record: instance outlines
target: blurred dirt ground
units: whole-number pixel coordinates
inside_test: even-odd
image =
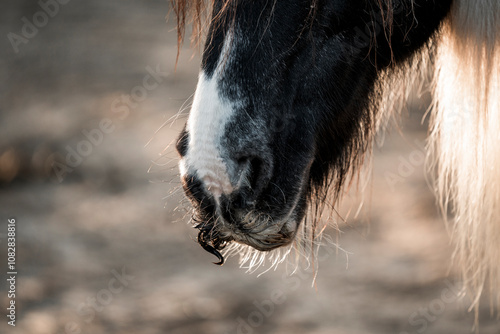
[[[8,38],[8,33],[22,34],[25,17],[30,23],[41,9],[37,1],[4,1],[0,6],[2,45],[0,49],[0,203],[0,257],[5,265],[7,218],[17,219],[17,327],[8,326],[5,314],[0,319],[0,333],[39,334],[79,333],[208,334],[245,333],[379,334],[400,333],[471,333],[473,315],[467,312],[467,302],[457,297],[459,283],[451,270],[452,247],[425,179],[421,159],[426,130],[419,112],[411,113],[402,128],[403,136],[393,130],[383,147],[376,150],[372,178],[362,214],[343,226],[338,242],[350,255],[322,248],[319,274],[313,288],[313,275],[305,268],[288,278],[285,265],[260,277],[238,268],[237,258],[230,258],[222,268],[210,263],[215,259],[195,243],[196,232],[188,226],[187,207],[177,182],[176,155],[170,146],[160,160],[160,154],[179,132],[185,120],[185,111],[175,123],[170,122],[194,91],[200,58],[186,47],[174,72],[176,52],[173,22],[165,23],[168,1],[67,1],[33,36],[18,44],[17,54]],[[480,333],[500,333],[500,322],[491,318],[486,297],[480,311]],[[73,158],[74,167],[54,170],[72,150],[85,153]],[[4,279],[0,299],[4,314],[8,300]],[[414,107],[424,108],[426,101],[416,101]],[[92,134],[95,145],[84,144]],[[144,78],[155,71],[154,80]],[[124,96],[136,96],[127,102]]]

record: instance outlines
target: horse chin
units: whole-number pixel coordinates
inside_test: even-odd
[[[280,226],[282,226],[278,232],[275,232],[276,228],[271,226],[269,227],[265,227],[260,228],[260,231],[254,231],[235,233],[233,240],[238,243],[247,245],[259,251],[266,252],[288,245],[293,241],[297,232],[297,228],[298,224],[295,222],[286,222]]]
[[[195,224],[194,227],[199,230],[197,242],[206,250],[219,258],[219,265],[225,261],[221,253],[235,254],[231,251],[242,246],[247,246],[261,252],[270,252],[288,246],[293,243],[299,233],[301,224],[304,219],[307,209],[308,187],[302,185],[299,191],[293,193],[289,192],[283,203],[275,203],[272,207],[265,204],[270,202],[269,198],[273,199],[275,195],[272,189],[259,198],[252,204],[245,207],[239,205],[237,194],[223,195],[219,197],[210,196],[200,199],[191,194],[191,200],[194,207],[194,214],[192,220]],[[190,186],[186,183],[187,194],[201,193],[193,182]]]
[[[259,251],[266,252],[288,245],[293,242],[297,233],[299,222],[291,218],[287,218],[280,221],[274,220],[263,215],[256,215],[248,214],[239,220],[230,222],[220,216],[206,220],[202,222],[198,220],[194,219],[197,223],[194,228],[199,228],[198,241],[203,248],[217,256],[222,261],[217,264],[222,264],[224,260],[218,251],[221,251],[232,242],[249,246]]]

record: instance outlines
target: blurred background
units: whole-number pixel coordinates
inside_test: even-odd
[[[7,326],[7,284],[2,278],[0,333],[39,334],[115,333],[172,334],[280,333],[347,334],[370,333],[470,333],[474,314],[467,312],[468,300],[460,298],[460,284],[451,265],[452,246],[423,173],[423,162],[426,127],[421,121],[429,96],[412,100],[399,132],[394,129],[387,133],[384,146],[374,151],[373,169],[362,212],[341,225],[342,232],[328,231],[348,254],[327,246],[320,251],[319,271],[314,285],[314,274],[303,264],[292,277],[284,265],[259,277],[239,268],[237,258],[229,258],[223,268],[211,264],[215,259],[195,243],[196,231],[189,226],[188,205],[183,197],[177,175],[177,155],[170,145],[186,121],[186,107],[195,88],[200,55],[186,44],[175,70],[176,48],[175,18],[165,21],[170,6],[166,0],[135,1],[19,0],[0,3],[1,59],[0,68],[0,257],[7,276],[7,218],[17,219],[16,327]],[[500,333],[500,323],[490,317],[487,297],[480,308],[480,333]],[[356,196],[351,196],[341,214],[358,207]]]

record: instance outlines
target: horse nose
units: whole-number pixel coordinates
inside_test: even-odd
[[[233,194],[230,197],[232,206],[236,209],[244,209],[255,204],[256,200],[263,191],[269,182],[271,177],[271,167],[269,161],[257,155],[246,155],[236,159],[236,174],[238,179],[238,183]]]
[[[183,185],[186,194],[188,198],[202,206],[204,202],[208,203],[207,199],[207,195],[205,191],[203,183],[199,178],[191,174],[189,174],[182,177]]]
[[[220,204],[224,203],[225,209],[246,209],[255,206],[257,200],[269,182],[271,177],[271,165],[268,160],[256,155],[243,155],[238,158],[232,159],[226,162],[225,173],[221,173],[220,170],[216,173],[207,165],[197,165],[197,169],[189,168],[190,172],[183,176],[184,186],[187,196],[199,204],[203,204],[214,203],[214,199]],[[223,183],[230,179],[231,187],[223,186]]]

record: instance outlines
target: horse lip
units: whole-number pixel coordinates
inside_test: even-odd
[[[245,244],[254,248],[260,251],[270,251],[274,249],[282,247],[291,243],[294,239],[297,232],[297,228],[290,230],[289,227],[289,223],[283,222],[280,231],[270,234],[266,234],[266,229],[269,229],[269,226],[264,226],[259,228],[262,224],[246,229],[232,223],[229,228],[231,231],[231,239],[236,242]],[[257,232],[256,229],[260,229]]]
[[[231,208],[231,201],[224,195],[212,206],[213,210],[208,215],[214,217],[210,225],[213,233],[216,238],[212,241],[207,239],[208,242],[214,246],[216,250],[222,250],[223,247],[219,248],[216,245],[222,242],[229,243],[233,241],[238,243],[247,245],[259,251],[268,251],[285,246],[291,243],[294,239],[298,229],[298,222],[293,221],[290,216],[274,221],[266,215],[257,215],[252,217],[251,211]]]
[[[262,240],[255,238],[250,234],[248,235],[244,235],[244,237],[240,239],[241,238],[234,238],[233,241],[245,244],[259,251],[270,251],[274,249],[279,248],[286,245],[291,243],[295,238],[283,235],[278,235],[278,239],[273,239],[272,241]]]

